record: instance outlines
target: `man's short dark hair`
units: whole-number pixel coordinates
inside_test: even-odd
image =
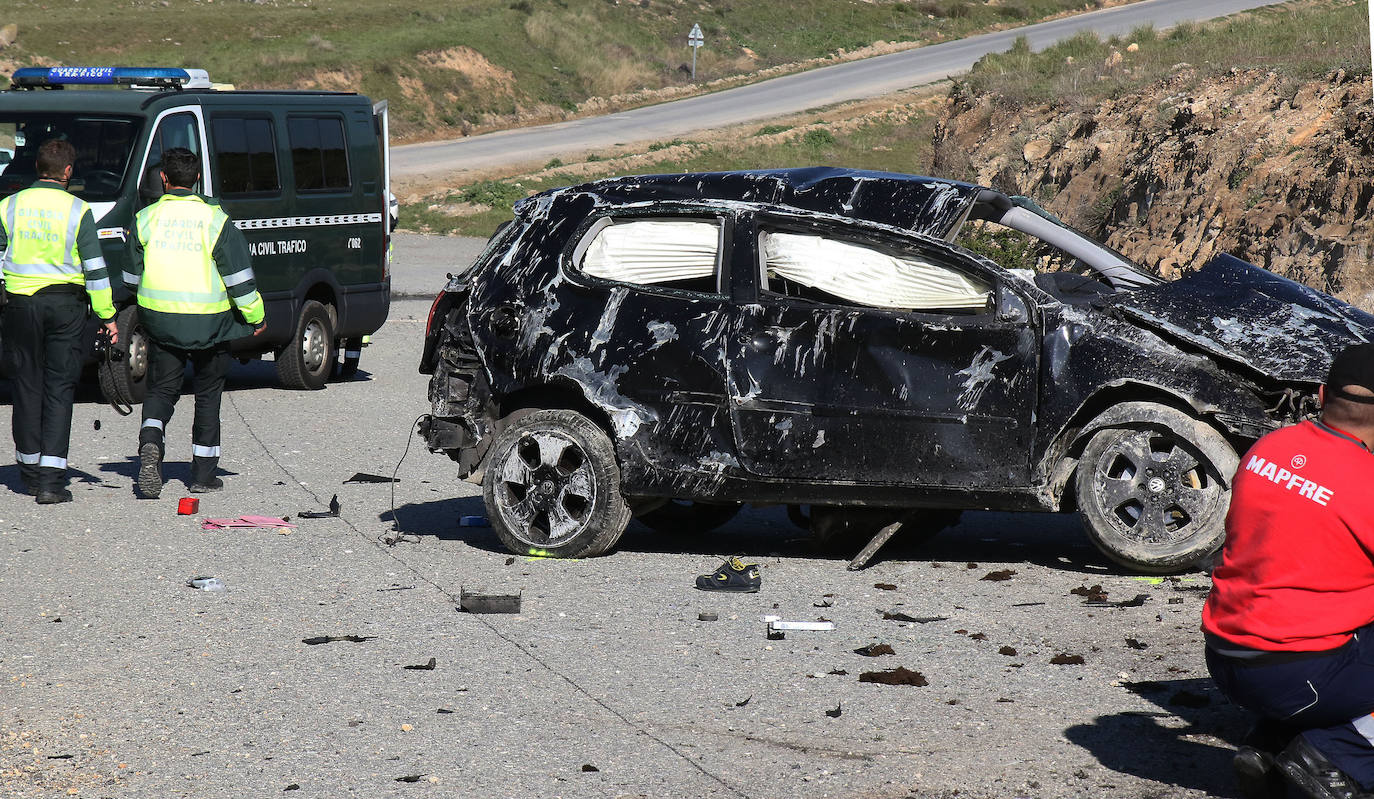
[[[49,179],[60,180],[67,167],[74,164],[76,157],[75,147],[68,141],[64,139],[50,139],[39,147],[35,161],[38,177]]]
[[[199,157],[186,148],[177,147],[166,150],[163,154],[160,168],[172,186],[183,188],[190,188],[195,184],[200,175],[200,161]]]

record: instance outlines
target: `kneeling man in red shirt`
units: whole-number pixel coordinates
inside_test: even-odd
[[[1321,421],[1307,421],[1264,435],[1242,458],[1234,480],[1224,548],[1202,616],[1208,668],[1220,689],[1235,703],[1260,715],[1260,728],[1292,737],[1275,757],[1262,746],[1242,746],[1235,759],[1236,769],[1248,796],[1276,795],[1282,789],[1279,773],[1305,796],[1326,799],[1374,796],[1374,667],[1374,453],[1374,344],[1358,344],[1336,355],[1321,395]]]

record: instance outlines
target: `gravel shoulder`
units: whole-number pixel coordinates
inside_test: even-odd
[[[1208,578],[1146,579],[1115,572],[1089,547],[1072,515],[974,513],[921,547],[895,541],[866,572],[846,572],[842,560],[817,556],[778,508],[749,509],[716,533],[668,537],[634,524],[614,554],[593,560],[561,561],[510,557],[487,528],[458,526],[459,516],[483,513],[477,487],[454,479],[452,464],[406,436],[425,409],[426,378],[416,371],[428,299],[395,301],[390,319],[363,355],[359,378],[315,393],[279,390],[270,362],[234,368],[223,406],[226,491],[204,497],[197,517],[175,515],[188,471],[190,397],[183,397],[169,429],[169,484],[157,502],[133,498],[135,420],[117,416],[86,389],[74,421],[75,503],[41,508],[19,493],[15,467],[0,472],[0,711],[0,781],[5,797],[197,797],[266,795],[299,786],[299,796],[942,797],[1234,796],[1228,758],[1245,722],[1207,680],[1197,625]],[[731,552],[761,564],[763,588],[759,594],[722,596],[695,591],[691,581]],[[478,616],[455,611],[461,589],[522,594],[521,614]],[[201,531],[199,518],[289,513],[297,529]],[[403,542],[382,544],[392,525],[388,484],[341,484],[357,471],[389,476],[408,447],[394,490]],[[765,638],[764,615],[835,621],[836,630]],[[901,667],[921,673],[925,686],[861,683],[860,673]],[[336,493],[343,508],[339,519],[297,520],[299,510],[323,508]],[[220,576],[230,591],[205,594],[182,585],[198,574]],[[1089,604],[1072,590],[1096,585],[1122,607]],[[869,658],[854,649],[888,643],[896,654]],[[310,645],[304,639],[347,634],[366,639]],[[0,424],[8,424],[8,390],[0,386]],[[885,611],[920,621],[884,620]]]

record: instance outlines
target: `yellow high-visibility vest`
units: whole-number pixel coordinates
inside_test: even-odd
[[[4,225],[9,245],[1,260],[7,292],[29,296],[46,287],[61,284],[82,285],[85,280],[82,263],[77,254],[77,235],[81,220],[90,207],[86,202],[60,189],[39,186],[25,189],[0,201],[0,220]],[[107,280],[104,289],[110,289]]]
[[[138,286],[137,301],[139,306],[166,313],[209,315],[229,310],[232,304],[213,257],[213,250],[228,217],[220,208],[205,203],[199,196],[165,194],[158,202],[140,211],[136,218],[137,233],[143,246],[143,272]]]

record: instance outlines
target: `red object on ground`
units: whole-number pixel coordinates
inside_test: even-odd
[[[198,511],[199,503],[199,498],[184,497],[179,500],[177,513],[180,515],[190,515],[194,514]]]

